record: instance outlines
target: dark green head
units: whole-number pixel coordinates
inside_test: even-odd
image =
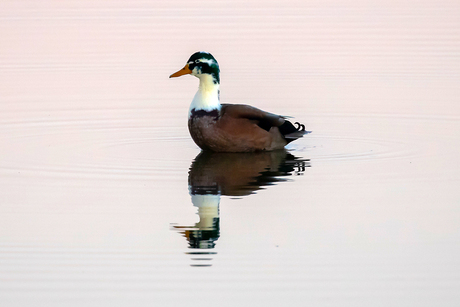
[[[215,84],[220,84],[220,77],[219,75],[220,71],[219,66],[216,60],[210,53],[206,52],[195,52],[189,59],[186,64],[184,68],[173,74],[169,77],[176,77],[187,74],[191,74],[199,78],[203,75],[207,74],[212,76]]]

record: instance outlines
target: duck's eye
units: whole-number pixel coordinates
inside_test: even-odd
[[[199,60],[195,60],[195,62],[197,65],[200,61]]]

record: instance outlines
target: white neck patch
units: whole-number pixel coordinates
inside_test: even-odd
[[[215,84],[212,76],[208,74],[204,74],[199,76],[200,82],[199,88],[197,92],[194,97],[189,110],[189,117],[193,109],[198,110],[212,111],[213,110],[220,110],[221,106],[219,96],[219,83]]]

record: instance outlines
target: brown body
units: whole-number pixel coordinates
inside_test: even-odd
[[[209,150],[217,152],[242,152],[269,151],[283,148],[291,140],[287,140],[280,131],[278,127],[284,124],[286,121],[283,117],[257,109],[253,107],[245,105],[240,105],[222,104],[221,110],[208,112],[201,111],[195,112],[193,110],[188,122],[189,131],[193,139],[198,146],[204,150]]]

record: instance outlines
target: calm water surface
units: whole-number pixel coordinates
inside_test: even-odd
[[[460,164],[458,160],[460,145],[460,7],[455,1],[393,2],[382,4],[364,1],[262,1],[221,2],[49,1],[1,1],[0,6],[0,251],[0,299],[3,306],[307,306],[458,306],[460,299]],[[286,151],[256,154],[202,154],[187,133],[187,109],[199,82],[188,76],[173,80],[168,79],[196,50],[210,50],[221,64],[221,97],[224,102],[247,103],[275,113],[293,116],[314,132],[291,144]]]

